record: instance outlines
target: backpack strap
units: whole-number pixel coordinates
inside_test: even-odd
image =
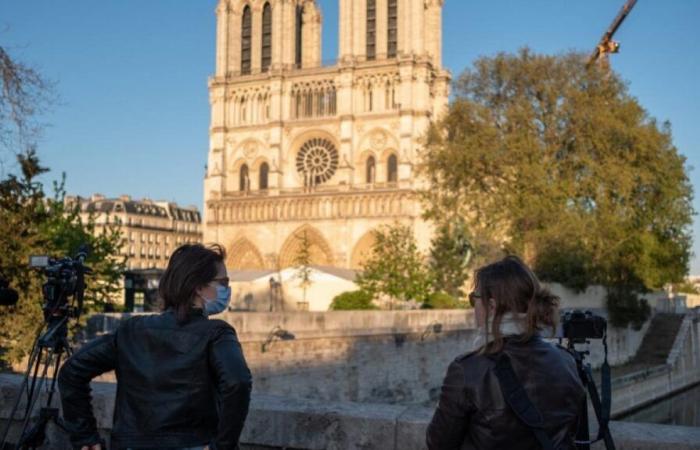
[[[534,406],[516,375],[514,371],[509,357],[505,352],[501,352],[495,359],[496,365],[494,371],[499,383],[504,398],[515,414],[526,426],[532,430],[536,438],[544,450],[554,450],[554,446],[551,440],[544,430],[544,418],[538,409]]]

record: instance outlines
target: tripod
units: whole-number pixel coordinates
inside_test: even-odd
[[[575,444],[579,450],[590,450],[590,445],[603,439],[607,450],[615,450],[615,445],[608,426],[610,415],[610,402],[611,398],[610,385],[610,368],[607,361],[608,351],[606,337],[602,337],[605,353],[605,357],[601,372],[602,378],[601,389],[603,393],[602,402],[592,375],[590,364],[584,362],[584,357],[590,353],[589,351],[577,351],[574,345],[588,343],[586,339],[569,339],[566,349],[575,359],[579,376],[590,398],[599,426],[598,435],[595,440],[590,440],[590,436],[588,416],[588,401],[584,402],[581,415],[579,420]]]
[[[59,416],[58,408],[50,407],[56,390],[57,374],[65,352],[69,357],[72,352],[67,337],[67,329],[68,315],[49,317],[45,327],[46,331],[36,339],[21,385],[19,394],[11,412],[2,440],[1,450],[11,450],[11,444],[7,443],[8,434],[16,413],[20,405],[24,392],[26,396],[26,402],[19,440],[15,448],[19,450],[32,449],[37,449],[43,444],[46,437],[46,427],[50,421],[67,433],[66,428]],[[45,404],[40,408],[37,422],[29,429],[29,421],[46,382],[50,367],[54,369],[48,382],[48,394]]]

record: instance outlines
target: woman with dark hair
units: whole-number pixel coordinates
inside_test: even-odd
[[[544,341],[541,336],[546,333],[554,333],[557,323],[559,299],[542,286],[533,272],[518,257],[510,256],[479,269],[475,272],[475,289],[469,296],[479,330],[473,346],[477,350],[457,358],[450,364],[442,387],[438,405],[427,431],[427,445],[430,450],[471,449],[541,449],[545,440],[554,450],[575,449],[574,441],[580,412],[585,400],[585,395],[573,357],[563,349]],[[522,387],[518,400],[531,408],[524,415],[522,408],[517,415],[513,407],[513,397],[503,395],[504,386],[510,394]],[[537,428],[526,420],[534,416],[540,421]]]
[[[117,381],[116,401],[110,448],[121,449],[216,449],[236,449],[248,410],[252,381],[235,330],[223,320],[207,320],[207,315],[224,310],[230,298],[229,281],[224,264],[225,251],[218,245],[207,247],[197,244],[187,244],[175,250],[160,281],[159,292],[164,310],[161,314],[138,316],[122,322],[116,331],[86,344],[63,365],[58,378],[65,421],[76,449],[99,449],[104,446],[99,434],[90,401],[90,380],[106,371],[115,370]]]

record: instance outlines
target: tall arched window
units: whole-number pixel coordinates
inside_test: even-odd
[[[239,189],[241,192],[245,192],[249,190],[250,185],[249,180],[249,170],[247,165],[243,164],[240,169],[239,174]]]
[[[302,44],[303,10],[303,6],[297,6],[296,10],[295,43],[295,63],[297,68],[300,68],[302,63]]]
[[[365,180],[367,184],[373,184],[375,181],[376,162],[375,157],[371,156],[367,159],[366,164],[366,175]]]
[[[393,58],[397,56],[398,30],[398,0],[388,0],[388,18],[387,55],[389,58]]]
[[[267,190],[269,185],[268,183],[269,167],[267,163],[262,163],[259,170],[259,189],[262,190]]]
[[[272,7],[268,1],[263,8],[262,25],[262,71],[265,72],[269,69],[272,59]]]
[[[389,156],[387,164],[387,182],[392,183],[396,183],[398,179],[398,163],[396,155],[393,154]]]
[[[366,54],[367,60],[374,60],[376,56],[376,0],[367,0],[366,11],[367,18],[366,25]]]
[[[242,17],[241,46],[241,74],[251,74],[251,55],[252,33],[252,15],[250,6],[245,6]]]

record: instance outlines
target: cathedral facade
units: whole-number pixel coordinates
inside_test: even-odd
[[[211,112],[210,145],[204,189],[204,242],[219,242],[228,249],[228,270],[279,270],[293,265],[302,245],[308,248],[314,265],[358,269],[373,245],[372,231],[380,225],[400,222],[411,226],[423,250],[430,244],[430,226],[421,219],[421,208],[416,192],[422,183],[415,172],[421,148],[420,141],[428,127],[447,107],[450,74],[441,67],[442,0],[339,0],[339,58],[331,64],[322,61],[322,13],[314,0],[220,0],[217,9],[216,73],[209,81]]]

